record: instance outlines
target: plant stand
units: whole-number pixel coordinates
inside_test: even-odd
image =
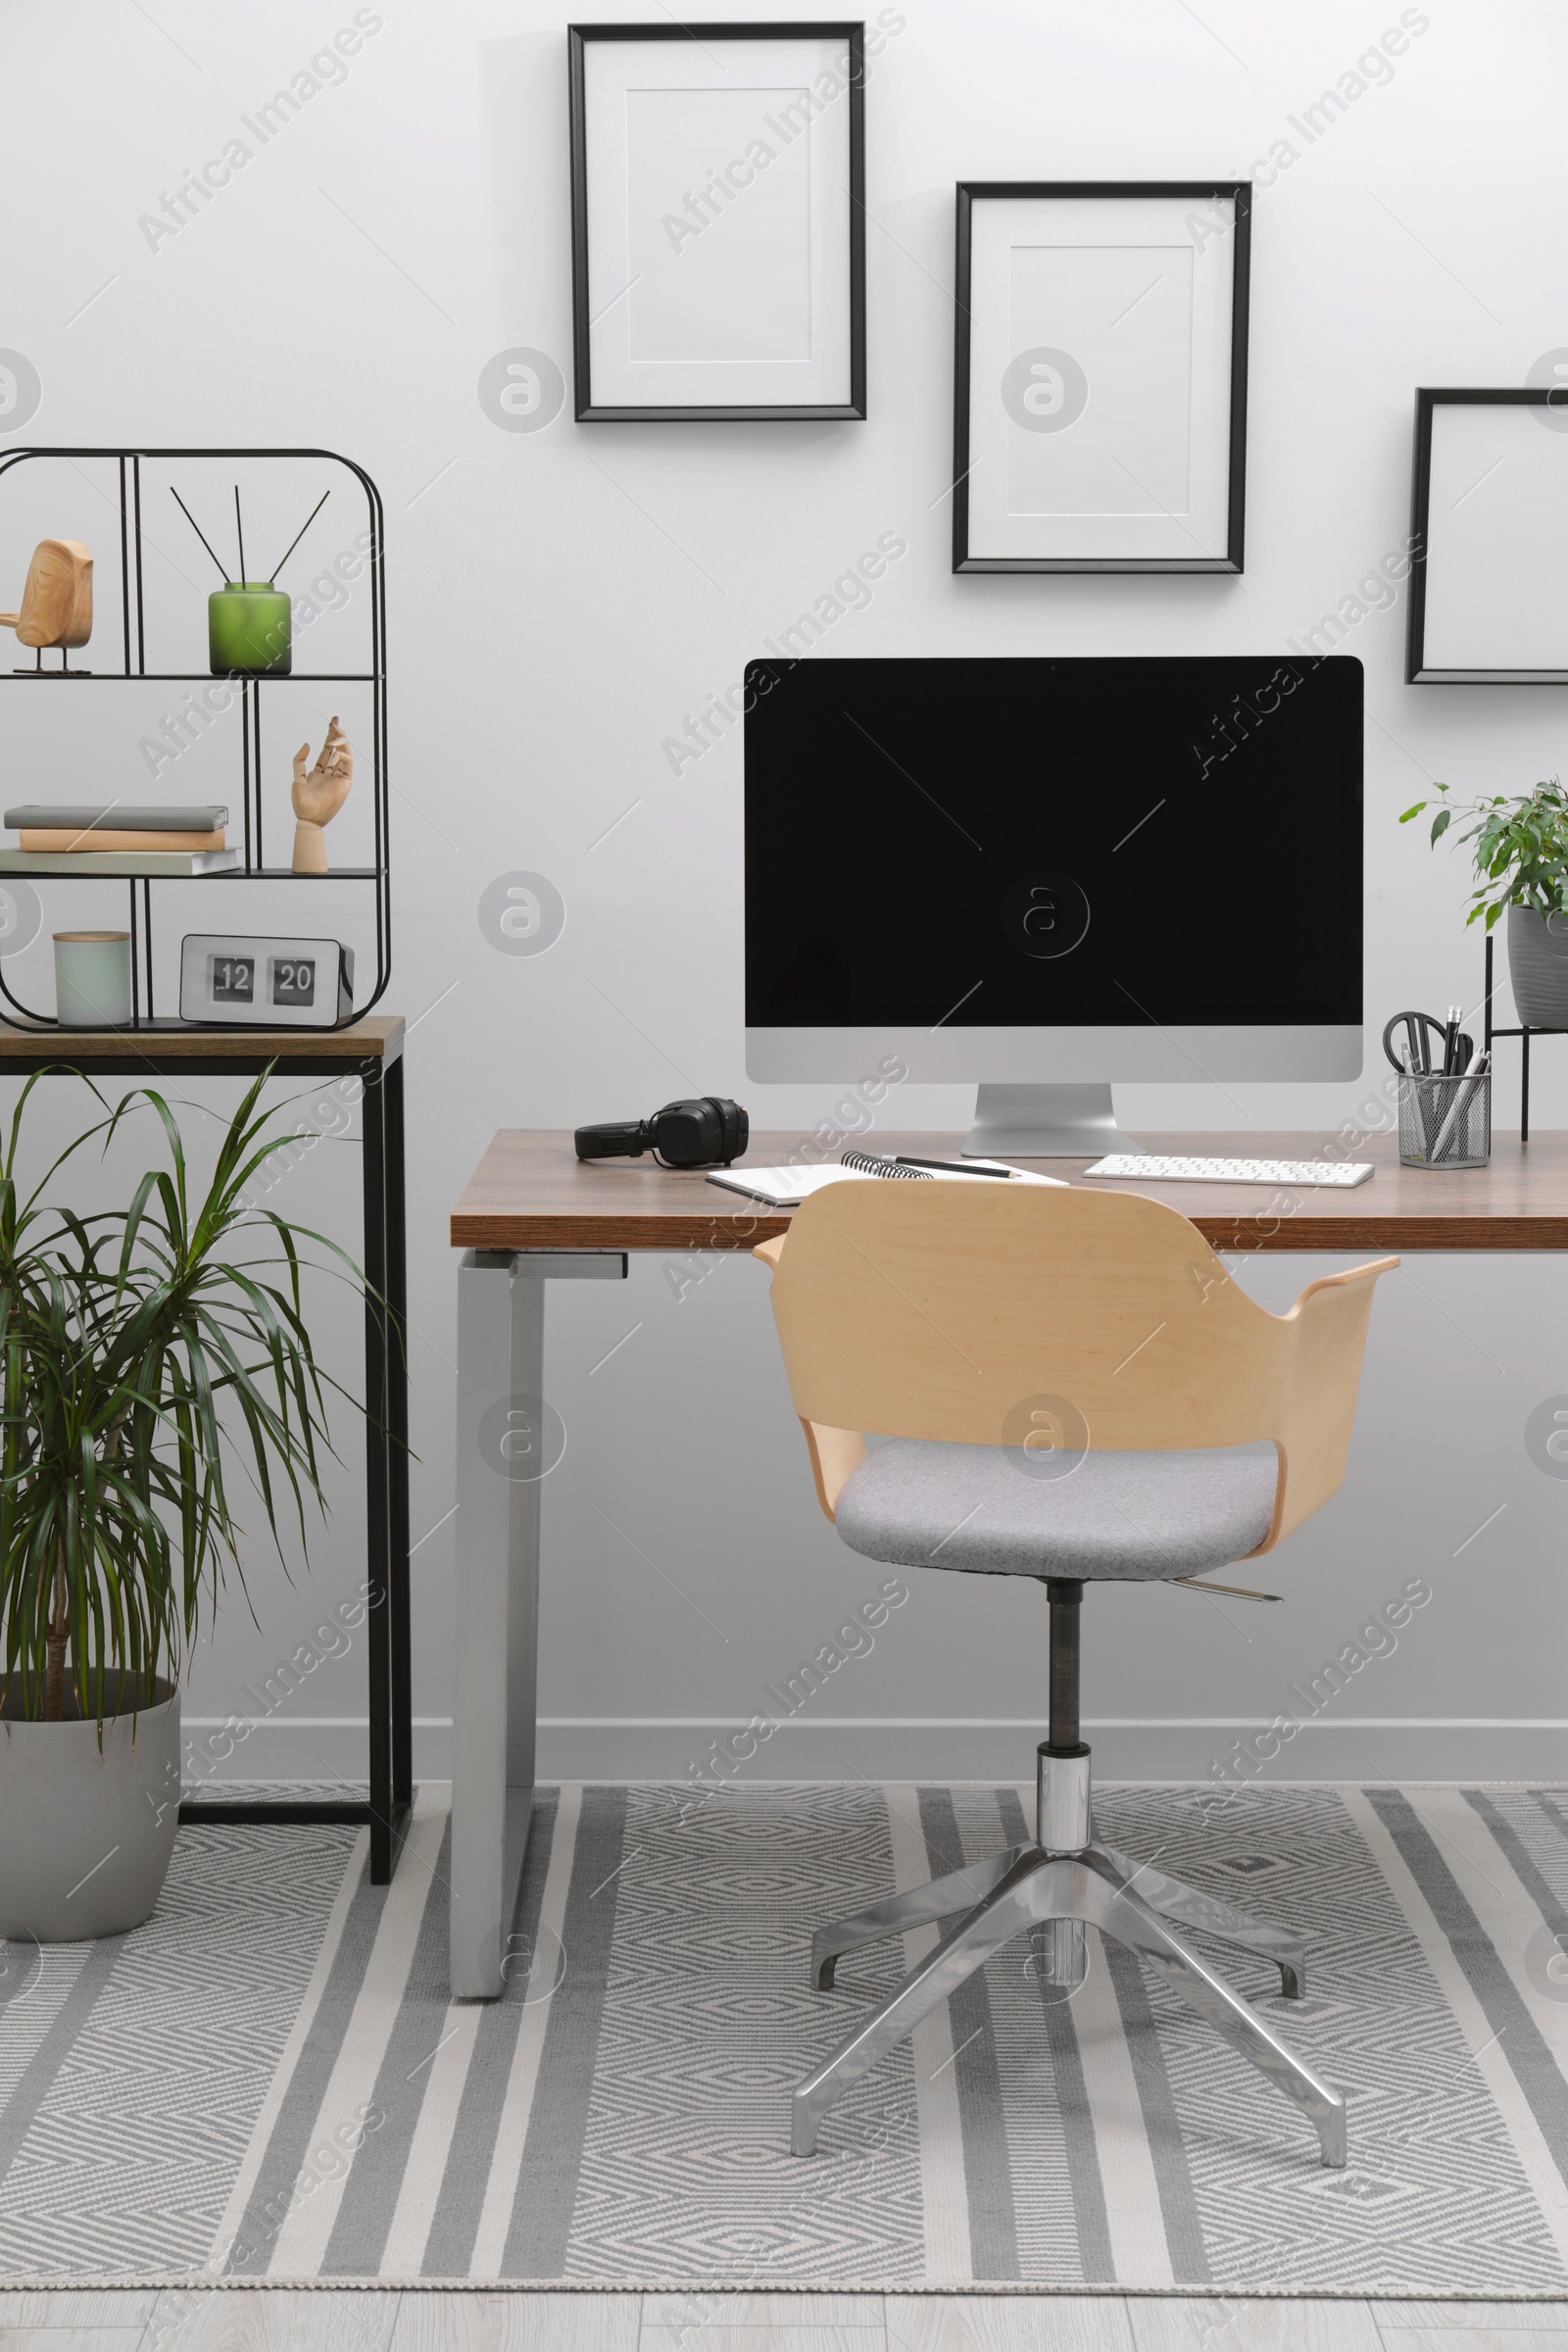
[[[1530,1050],[1532,1037],[1568,1035],[1568,1030],[1523,1026],[1499,1028],[1493,1026],[1494,964],[1494,936],[1488,933],[1485,944],[1484,1036],[1483,1051],[1491,1053],[1494,1039],[1518,1037],[1522,1042],[1521,1076],[1521,1142],[1529,1143]]]
[[[355,1076],[363,1081],[364,1268],[368,1291],[387,1300],[388,1316],[367,1297],[365,1313],[368,1687],[368,1800],[183,1799],[178,1820],[245,1824],[368,1823],[371,1884],[390,1883],[407,1832],[413,1799],[406,1266],[403,1018],[364,1015],[341,1029],[227,1032],[160,1025],[155,1030],[33,1032],[0,1024],[0,1074],[22,1076],[40,1071],[117,1077],[128,1083],[191,1073],[251,1078],[270,1065],[279,1076],[321,1078]]]

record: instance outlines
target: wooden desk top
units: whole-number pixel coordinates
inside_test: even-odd
[[[1179,1208],[1219,1250],[1568,1250],[1568,1133],[1538,1134],[1524,1147],[1516,1133],[1494,1133],[1493,1158],[1484,1170],[1438,1173],[1400,1167],[1394,1136],[1376,1137],[1348,1155],[1374,1162],[1375,1176],[1352,1190],[1298,1188],[1277,1197],[1271,1188],[1192,1184],[1127,1185]],[[710,1186],[702,1172],[663,1171],[647,1159],[578,1163],[567,1131],[502,1130],[496,1134],[451,1217],[452,1245],[486,1249],[741,1250],[787,1230],[791,1215]],[[1138,1139],[1165,1154],[1307,1159],[1323,1155],[1324,1138],[1312,1134],[1147,1135]],[[865,1140],[876,1150],[956,1157],[961,1138],[954,1134],[877,1132]],[[794,1131],[755,1134],[742,1165],[781,1164],[801,1152],[802,1137]],[[1089,1160],[1017,1163],[1075,1180]]]
[[[0,1021],[0,1065],[50,1056],[72,1065],[78,1062],[145,1064],[218,1059],[260,1066],[273,1059],[349,1061],[398,1058],[403,1053],[405,1022],[401,1015],[370,1014],[338,1031],[295,1028],[230,1030],[149,1027],[138,1030],[27,1029]],[[572,1141],[566,1136],[564,1147],[569,1155]]]

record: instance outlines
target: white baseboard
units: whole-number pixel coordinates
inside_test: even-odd
[[[540,1726],[540,1774],[544,1779],[686,1780],[690,1762],[708,1756],[710,1777],[722,1780],[758,1779],[1031,1782],[1043,1723],[1002,1721],[825,1719],[780,1725],[772,1738],[735,1770],[711,1759],[712,1729],[670,1723],[554,1723]],[[1276,1757],[1249,1771],[1238,1764],[1235,1742],[1256,1737],[1258,1725],[1193,1720],[1084,1722],[1101,1781],[1210,1781],[1215,1764],[1228,1763],[1242,1781],[1512,1781],[1568,1779],[1568,1721],[1439,1721],[1362,1718],[1308,1723]]]
[[[722,1780],[1030,1781],[1042,1724],[999,1719],[827,1718],[786,1721],[739,1766],[712,1757],[713,1742],[731,1737],[736,1727],[668,1718],[543,1718],[539,1728],[540,1780],[688,1781],[691,1762],[708,1757],[710,1777]],[[1236,1756],[1236,1741],[1255,1740],[1259,1726],[1209,1719],[1120,1719],[1084,1723],[1101,1781],[1209,1782],[1222,1762],[1242,1781],[1557,1781],[1568,1779],[1568,1719],[1344,1718],[1307,1721],[1279,1754],[1252,1770]],[[187,1720],[187,1787],[224,1780],[364,1781],[367,1732],[363,1722],[334,1718],[268,1720],[206,1772],[191,1770],[191,1747],[201,1756],[218,1725]],[[415,1721],[415,1775],[423,1782],[451,1778],[451,1724],[432,1717]]]
[[[225,1729],[228,1719],[182,1717],[183,1784],[188,1796],[227,1782],[367,1783],[368,1775],[368,1720],[273,1718],[253,1724],[246,1739],[237,1742]],[[451,1780],[451,1728],[449,1719],[416,1719],[414,1731],[414,1773],[416,1782]]]

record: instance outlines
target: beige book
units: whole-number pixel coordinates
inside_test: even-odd
[[[141,830],[22,828],[18,845],[23,853],[48,855],[78,853],[186,852],[197,853],[224,850],[224,830],[172,832]]]

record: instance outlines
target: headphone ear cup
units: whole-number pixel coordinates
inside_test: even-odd
[[[721,1156],[721,1121],[716,1099],[704,1097],[668,1102],[652,1119],[656,1150],[662,1158],[672,1167],[691,1168],[712,1163]]]
[[[745,1151],[749,1135],[748,1113],[730,1098],[703,1098],[704,1110],[711,1117],[712,1128],[709,1157],[726,1165]]]
[[[747,1112],[729,1099],[707,1097],[664,1104],[645,1125],[656,1153],[672,1167],[690,1167],[728,1162],[744,1151],[750,1134]]]

